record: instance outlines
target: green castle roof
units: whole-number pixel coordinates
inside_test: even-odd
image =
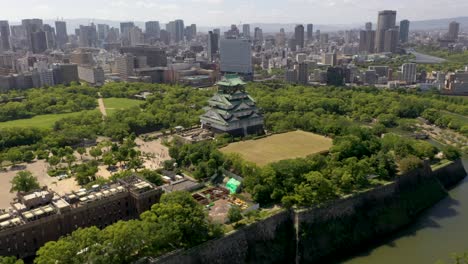
[[[247,84],[236,74],[226,74],[221,81],[218,82],[217,85],[224,86],[228,86],[232,87]]]

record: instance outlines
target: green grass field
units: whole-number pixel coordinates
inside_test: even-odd
[[[256,140],[251,140],[233,143],[221,149],[222,153],[239,153],[245,160],[253,162],[261,166],[274,162],[282,160],[303,157],[328,150],[332,145],[332,139],[315,134],[303,131],[295,131],[286,133],[279,134]]]
[[[453,113],[446,111],[441,111],[445,114],[447,114],[460,122],[464,125],[468,125],[468,116],[464,116],[459,114]]]
[[[132,99],[122,98],[105,98],[103,99],[107,114],[110,115],[114,113],[118,110],[131,108],[135,106],[139,106],[144,103],[144,101]]]
[[[65,118],[79,115],[79,114],[83,112],[75,112],[71,113],[55,114],[40,115],[27,119],[21,119],[10,121],[4,122],[0,122],[0,128],[23,127],[46,128],[52,128],[56,121]],[[95,109],[91,111],[96,111]]]

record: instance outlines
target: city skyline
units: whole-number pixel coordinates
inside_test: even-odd
[[[138,21],[157,20],[163,23],[179,18],[203,26],[217,26],[242,23],[303,23],[311,21],[317,24],[347,24],[360,23],[364,21],[375,21],[375,12],[382,10],[396,10],[399,14],[397,19],[422,20],[455,17],[465,15],[464,8],[468,8],[468,2],[461,0],[452,0],[450,4],[434,1],[405,1],[401,0],[393,1],[378,1],[336,0],[332,1],[302,0],[270,1],[262,0],[258,1],[198,0],[173,0],[169,1],[153,0],[140,0],[136,1],[122,0],[110,2],[85,0],[80,1],[80,5],[71,6],[67,1],[50,0],[46,2],[35,0],[26,0],[19,2],[10,2],[2,6],[2,19],[18,22],[23,18],[34,17],[50,20],[59,18],[70,19],[102,19],[120,21]],[[25,9],[25,4],[32,8]],[[287,6],[287,12],[283,11]]]

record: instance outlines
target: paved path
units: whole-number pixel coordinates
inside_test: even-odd
[[[103,119],[108,116],[107,115],[107,114],[103,99],[100,93],[98,93],[99,99],[98,98],[99,109],[103,116]]]

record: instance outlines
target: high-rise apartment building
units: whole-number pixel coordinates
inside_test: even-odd
[[[10,50],[11,46],[10,45],[10,31],[9,22],[5,20],[1,20],[0,23],[0,51],[3,51]]]
[[[68,37],[66,23],[65,21],[55,21],[56,37],[56,42],[58,47],[61,48],[68,42]]]
[[[378,14],[378,23],[377,23],[375,47],[376,52],[384,52],[384,50],[386,35],[387,30],[395,28],[396,18],[396,11],[388,10],[383,10],[385,11],[380,11]]]
[[[302,25],[297,25],[295,28],[295,35],[294,33],[295,39],[295,43],[298,47],[303,48],[304,48],[304,26]]]
[[[313,24],[307,24],[307,40],[309,41],[313,40]]]
[[[409,36],[409,31],[410,21],[408,20],[403,20],[401,21],[400,22],[400,26],[399,31],[400,29],[400,41],[401,43],[405,43],[408,42]]]
[[[243,27],[243,29],[242,33],[245,38],[249,38],[250,40],[251,35],[250,28],[250,24],[244,24]]]
[[[253,73],[252,58],[251,43],[248,39],[241,38],[237,39],[221,39],[220,44],[220,71],[223,73],[236,73],[245,78],[243,79],[249,81],[253,80]]]
[[[401,81],[403,81],[407,83],[408,84],[414,84],[416,81],[416,70],[417,68],[415,63],[406,63],[401,66]]]
[[[458,22],[454,21],[452,21],[449,25],[449,29],[447,37],[451,40],[456,40],[458,39],[459,31],[460,24]]]

